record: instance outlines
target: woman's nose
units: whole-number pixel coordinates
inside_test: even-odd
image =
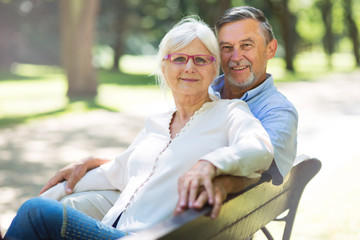
[[[189,59],[187,63],[185,65],[184,70],[187,71],[194,71],[195,65],[193,61],[193,59]]]

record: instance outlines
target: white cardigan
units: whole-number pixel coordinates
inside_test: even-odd
[[[259,122],[251,113],[245,102],[238,100],[218,100],[211,102],[207,102],[199,109],[175,138],[171,139],[169,129],[169,125],[174,112],[170,111],[166,113],[152,116],[146,119],[144,128],[127,150],[112,161],[87,173],[76,186],[74,192],[93,190],[118,189],[122,192],[118,200],[105,216],[103,220],[105,224],[112,225],[121,212],[122,214],[117,226],[118,229],[133,232],[149,227],[172,216],[178,199],[177,184],[179,177],[187,171],[200,159],[208,160],[217,167],[217,175],[228,174],[253,178],[260,176],[257,172],[268,169],[273,159],[273,149],[268,135]],[[65,194],[63,182],[42,195],[60,200]]]

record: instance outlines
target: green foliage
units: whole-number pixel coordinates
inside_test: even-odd
[[[245,5],[245,4],[244,0],[232,0],[232,6],[236,7],[237,6],[241,6]]]
[[[342,7],[342,0],[333,0],[333,5],[332,12],[334,21],[333,22],[333,26],[332,31],[333,29],[334,34],[338,35],[342,35],[344,31],[345,27],[344,22],[344,10]]]
[[[324,25],[321,15],[321,4],[326,0],[291,0],[287,1],[273,0],[232,0],[226,1],[204,0],[149,0],[145,1],[135,0],[108,0],[102,1],[97,23],[96,45],[101,47],[94,47],[96,66],[109,69],[115,61],[109,59],[126,54],[136,55],[151,54],[155,53],[160,40],[171,26],[185,15],[198,14],[211,25],[222,12],[224,7],[249,5],[262,9],[272,24],[279,43],[283,45],[281,23],[278,18],[278,14],[271,5],[284,7],[283,3],[288,2],[288,7],[291,13],[295,15],[297,19],[296,30],[300,37],[300,41],[303,45],[317,47],[323,44],[321,40],[324,35]],[[3,29],[1,25],[6,23],[7,28],[11,28],[12,34],[0,32],[3,36],[18,36],[16,40],[10,39],[7,48],[16,46],[16,50],[12,51],[16,62],[23,62],[43,64],[59,64],[59,48],[60,44],[59,27],[59,10],[58,1],[37,1],[33,0],[23,1],[11,1],[1,0],[0,5],[0,31]],[[344,15],[343,0],[331,0],[332,8],[332,28],[336,52],[347,48],[344,39],[348,38]],[[354,0],[352,7],[358,28],[360,28],[360,2]],[[107,52],[107,60],[103,63],[104,57],[102,51]],[[301,51],[310,49],[301,47],[296,51]],[[110,48],[113,52],[108,54]]]
[[[124,86],[130,86],[134,87],[139,86],[143,87],[146,86],[152,86],[156,84],[153,76],[146,75],[140,74],[130,74],[122,73],[114,71],[100,71],[98,74],[98,79],[100,79],[102,85],[103,84],[112,84]]]
[[[319,44],[324,34],[324,26],[322,22],[322,20],[321,13],[319,9],[314,7],[310,7],[308,8],[304,8],[300,9],[297,13],[298,21],[296,27],[297,32],[304,42],[309,43],[315,44]]]

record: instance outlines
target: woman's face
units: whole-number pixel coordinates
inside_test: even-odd
[[[170,59],[163,60],[162,66],[162,70],[164,74],[166,82],[172,91],[174,95],[181,95],[199,97],[204,96],[208,94],[208,88],[211,83],[214,79],[216,75],[216,71],[215,66],[213,62],[207,65],[198,65],[194,64],[194,58],[189,58],[186,64],[175,64],[178,60],[177,58],[173,58],[171,63]],[[170,52],[170,54],[179,53],[190,55],[205,55],[212,56],[211,54],[205,46],[200,40],[196,38],[189,45],[182,49],[176,52]],[[197,63],[201,63],[202,58],[197,59]],[[179,60],[182,61],[181,57]]]

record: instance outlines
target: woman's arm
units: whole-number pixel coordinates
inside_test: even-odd
[[[206,202],[214,206],[213,213],[213,217],[217,216],[222,202],[226,197],[228,193],[234,192],[258,180],[261,172],[265,171],[270,165],[273,158],[273,148],[268,135],[260,123],[251,113],[247,106],[239,101],[230,105],[226,125],[227,134],[229,141],[229,145],[224,147],[219,148],[203,156],[199,162],[188,172],[180,178],[178,187],[179,197],[179,201],[175,210],[175,214],[179,213],[188,207],[195,208],[202,207]],[[218,175],[229,175],[238,176],[239,178],[228,176],[230,177],[219,178],[215,181],[212,180]]]

